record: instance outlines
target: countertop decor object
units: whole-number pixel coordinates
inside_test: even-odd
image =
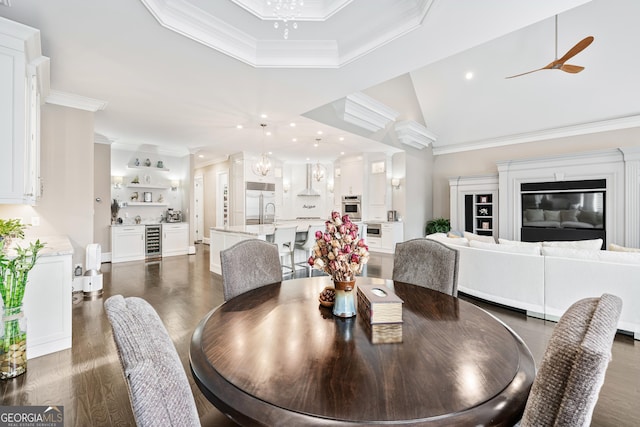
[[[319,270],[324,271],[332,277],[335,287],[335,296],[333,314],[340,317],[351,317],[356,315],[354,291],[355,283],[355,276],[360,274],[369,257],[368,248],[364,240],[359,237],[358,230],[358,225],[352,222],[347,214],[342,216],[338,211],[332,211],[330,219],[325,222],[325,232],[316,231],[316,243],[312,250],[312,254],[308,260],[309,265]]]
[[[26,249],[16,244],[10,251],[6,236],[3,236],[0,253],[0,292],[3,302],[2,317],[0,321],[0,379],[7,379],[16,377],[26,372],[26,363],[27,359],[26,348],[27,333],[25,316],[22,307],[29,272],[35,264],[39,252],[45,245],[38,240],[30,243]],[[10,234],[16,237],[24,236],[25,225],[16,220],[0,220],[0,230],[12,230]]]

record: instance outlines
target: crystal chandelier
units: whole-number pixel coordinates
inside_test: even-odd
[[[267,6],[271,8],[274,16],[279,19],[274,22],[274,28],[279,30],[281,20],[284,27],[283,36],[284,39],[288,39],[289,33],[289,22],[291,22],[291,28],[297,29],[298,25],[295,21],[301,14],[301,9],[304,5],[303,0],[265,0]]]
[[[270,171],[272,166],[271,161],[268,155],[264,150],[264,138],[265,130],[267,125],[263,123],[259,124],[261,125],[263,132],[262,143],[262,147],[263,151],[260,157],[256,162],[252,164],[252,169],[253,173],[259,176],[263,176],[263,177],[268,175]]]

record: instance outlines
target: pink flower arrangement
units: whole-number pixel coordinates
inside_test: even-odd
[[[346,282],[355,280],[355,276],[361,272],[369,257],[368,248],[363,239],[358,237],[358,225],[352,222],[348,215],[341,216],[339,212],[333,211],[330,220],[325,222],[326,226],[325,232],[316,231],[316,244],[313,248],[313,252],[308,261],[313,268],[323,271],[332,276],[334,280]]]

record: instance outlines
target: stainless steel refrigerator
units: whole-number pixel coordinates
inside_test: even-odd
[[[275,183],[246,182],[245,213],[245,222],[248,225],[263,224],[272,224],[275,220]]]

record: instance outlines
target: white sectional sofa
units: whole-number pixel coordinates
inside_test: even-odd
[[[459,251],[458,291],[489,301],[526,311],[527,315],[557,321],[570,305],[581,298],[601,296],[604,292],[616,295],[623,299],[623,308],[618,327],[621,331],[632,333],[635,339],[640,340],[640,253],[635,253],[599,250],[602,241],[566,242],[541,242],[537,244],[503,241],[499,244],[482,241],[466,233],[468,238],[450,238],[443,234],[426,236],[451,246]]]

